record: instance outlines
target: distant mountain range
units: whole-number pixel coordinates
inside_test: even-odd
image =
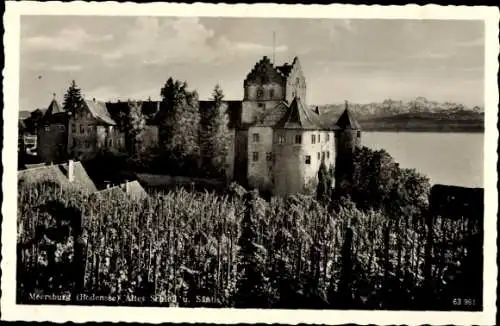
[[[428,131],[451,132],[484,132],[484,108],[477,106],[470,108],[458,103],[446,102],[442,103],[434,101],[430,101],[423,97],[418,97],[412,101],[399,101],[387,99],[382,102],[364,104],[348,103],[349,108],[358,120],[363,130],[368,131]],[[337,120],[345,108],[345,103],[340,104],[312,105],[311,108],[318,107],[324,119],[333,120]],[[31,111],[24,110],[19,112],[19,118],[23,120],[27,118],[31,115]],[[45,108],[40,110],[45,113]]]
[[[412,101],[398,101],[387,99],[382,102],[365,104],[347,103],[350,109],[361,125],[362,129],[366,131],[425,131],[448,132],[484,132],[484,109],[478,106],[470,108],[460,104],[448,102],[441,103],[434,101],[429,101],[423,97],[418,97]],[[321,105],[317,106],[319,110],[325,119],[334,120],[338,118],[345,108],[345,103],[340,104],[335,104]]]

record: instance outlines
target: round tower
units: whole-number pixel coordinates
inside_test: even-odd
[[[345,109],[336,124],[335,137],[336,154],[335,167],[335,186],[336,190],[340,190],[348,188],[352,180],[353,166],[353,154],[355,150],[361,146],[361,129],[348,106],[347,100],[345,103]]]

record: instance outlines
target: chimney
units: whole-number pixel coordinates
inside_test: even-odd
[[[74,181],[74,162],[73,160],[69,160],[68,163],[68,178],[70,183]]]
[[[126,194],[129,194],[130,190],[129,189],[129,181],[127,180],[125,180],[125,190]]]

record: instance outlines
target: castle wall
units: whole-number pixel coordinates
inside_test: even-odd
[[[63,124],[48,124],[48,125],[40,127],[37,132],[37,144],[38,154],[42,162],[58,162],[62,161],[66,159],[67,147],[67,126]]]
[[[272,157],[273,145],[273,132],[271,127],[250,127],[248,131],[248,186],[262,190],[270,190],[272,186],[272,173],[273,161]],[[254,139],[257,135],[258,139]]]
[[[275,159],[273,173],[274,182],[273,189],[273,195],[284,196],[293,193],[302,193],[304,190],[304,167],[305,163],[303,159],[303,155],[302,144],[295,144],[295,136],[303,134],[301,130],[275,130],[273,134],[273,151]],[[281,141],[284,136],[283,141]]]
[[[244,99],[242,105],[242,123],[251,123],[255,121],[255,118],[260,116],[265,112],[273,108],[281,101],[285,99],[285,80],[283,76],[279,74],[273,65],[267,57],[265,57],[257,63],[244,81]]]
[[[305,163],[305,156],[311,156],[311,164],[304,164],[304,182],[307,188],[315,190],[317,183],[317,177],[322,158],[324,158],[327,168],[334,164],[335,160],[335,142],[334,133],[331,131],[303,131],[303,149],[302,153]],[[312,140],[313,134],[315,139],[314,144]]]
[[[352,154],[356,148],[361,146],[361,131],[357,130],[345,129],[347,130],[340,130],[336,131],[335,136],[336,155],[335,160],[335,188],[339,189],[349,187],[352,170]]]
[[[236,129],[235,132],[235,142],[234,149],[235,153],[233,177],[236,182],[241,185],[246,186],[248,182],[247,174],[248,170],[248,130],[244,129]]]

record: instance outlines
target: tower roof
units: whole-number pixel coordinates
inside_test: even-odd
[[[47,116],[53,115],[58,113],[62,113],[65,112],[61,106],[58,103],[55,98],[53,98],[45,114]]]
[[[318,120],[314,115],[312,111],[308,111],[303,105],[301,101],[296,97],[295,97],[283,117],[275,126],[276,128],[289,129],[320,129],[321,125]]]
[[[343,129],[351,129],[356,130],[360,129],[360,126],[354,117],[346,102],[346,106],[344,111],[337,121],[336,125],[340,128]]]

